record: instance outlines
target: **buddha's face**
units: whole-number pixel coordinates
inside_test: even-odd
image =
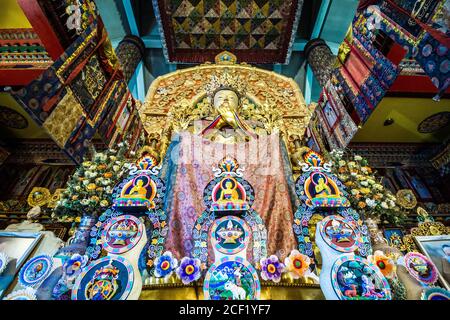
[[[217,92],[214,96],[214,107],[216,108],[222,106],[223,104],[227,104],[233,108],[234,109],[236,109],[238,105],[239,99],[237,95],[234,91],[225,89]]]
[[[141,187],[143,186],[143,181],[142,180],[138,180],[137,183],[138,186]]]
[[[322,184],[320,185],[324,184],[325,181],[324,178],[319,178],[318,182],[320,183],[318,184]]]
[[[231,189],[232,187],[232,183],[230,182],[226,182],[225,187],[226,185],[226,189]]]

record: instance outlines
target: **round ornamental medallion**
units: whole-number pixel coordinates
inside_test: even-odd
[[[16,129],[24,129],[28,127],[28,121],[23,115],[16,111],[7,107],[1,106],[0,107],[0,125],[11,128]]]
[[[51,256],[45,255],[39,255],[27,261],[20,271],[19,276],[19,282],[22,286],[27,287],[36,287],[40,285],[50,274],[52,270],[53,264],[53,260]]]
[[[217,263],[213,263],[206,274],[203,289],[205,300],[259,300],[261,288],[259,279],[256,271],[252,265],[247,261],[240,257],[233,257],[225,256]]]
[[[432,288],[427,288],[423,291],[422,296],[422,300],[450,300],[450,291],[437,287],[430,287]]]
[[[250,229],[246,222],[238,217],[232,216],[226,216],[220,219],[215,220],[211,228],[211,234],[214,240],[214,245],[215,249],[222,253],[231,255],[240,252],[246,248],[249,242]]]
[[[29,287],[27,287],[27,288],[19,290],[14,291],[5,297],[3,300],[37,300],[36,296],[36,292],[33,288]]]
[[[354,252],[358,247],[360,237],[359,232],[355,231],[354,227],[343,218],[341,216],[333,215],[325,218],[321,221],[319,229],[322,237],[327,244],[334,249],[343,252]]]
[[[106,225],[102,233],[102,240],[103,248],[107,251],[114,254],[119,254],[124,253],[130,250],[138,243],[142,236],[144,229],[143,224],[137,217],[130,215],[122,215],[111,219]]]
[[[373,264],[359,256],[345,255],[337,259],[334,264],[331,271],[331,277],[332,285],[336,293],[340,300],[391,300],[391,293],[389,284],[376,265]]]
[[[441,112],[432,115],[421,122],[418,127],[418,132],[423,133],[433,133],[449,125],[450,123],[450,112]]]
[[[408,271],[414,278],[420,282],[427,284],[433,284],[437,281],[438,277],[438,273],[436,268],[434,264],[425,256],[417,252],[410,252],[405,255],[404,260],[405,266]]]
[[[0,276],[6,268],[7,265],[9,261],[9,257],[5,254],[6,253],[0,252]]]
[[[134,281],[134,273],[131,265],[124,257],[113,257],[107,256],[93,262],[78,276],[72,291],[72,300],[126,300],[132,289]]]

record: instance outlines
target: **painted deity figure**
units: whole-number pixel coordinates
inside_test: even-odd
[[[325,179],[321,177],[321,178],[318,179],[318,183],[315,187],[316,195],[316,197],[328,197],[332,195],[332,192],[330,187],[325,183]]]
[[[141,204],[145,204],[151,209],[155,207],[154,199],[156,195],[156,190],[157,188],[155,183],[149,176],[145,175],[140,175],[130,181],[128,181],[122,189],[120,199],[115,199],[119,204],[122,200],[123,203],[134,202]]]
[[[143,186],[144,182],[144,181],[139,179],[133,187],[129,192],[129,193],[130,194],[122,196],[125,198],[134,198],[138,197],[139,198],[146,199],[147,189]]]
[[[236,189],[237,189],[237,185],[235,182],[234,184],[230,181],[226,181],[223,189],[219,199],[217,202],[221,204],[225,204],[229,202],[237,203],[241,203],[244,201],[241,199],[239,199],[239,195]]]

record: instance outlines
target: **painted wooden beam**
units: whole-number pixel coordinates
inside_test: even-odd
[[[131,2],[131,0],[123,0],[123,4],[127,18],[129,24],[130,30],[132,35],[137,36],[139,36],[139,31],[134,12]]]
[[[146,48],[151,49],[161,49],[163,45],[161,39],[159,35],[155,35],[149,34],[150,35],[142,36],[141,39],[142,39],[144,43]],[[294,42],[293,47],[293,51],[296,52],[300,52],[304,51],[305,46],[308,41],[309,40],[303,39],[298,39]],[[111,42],[113,47],[116,48],[119,43],[122,39],[112,39]],[[334,53],[334,48],[338,48],[339,44],[332,42],[327,42]]]
[[[308,106],[311,103],[312,97],[313,76],[312,68],[308,65],[307,66],[305,84],[305,101]]]
[[[279,74],[282,74],[282,64],[274,64],[273,67],[273,71]]]
[[[331,5],[332,0],[322,0],[322,1],[316,21],[311,35],[311,39],[319,38],[321,33],[327,16]]]
[[[177,64],[175,63],[170,63],[168,64],[169,68],[169,72],[173,72],[177,70]]]
[[[0,86],[22,86],[27,85],[41,75],[45,70],[43,69],[30,69],[13,68],[9,69],[2,69],[0,72]]]
[[[63,54],[65,50],[60,42],[58,37],[50,23],[45,13],[39,4],[38,0],[17,0],[17,1],[33,28],[36,33],[39,37],[52,59],[56,60]]]
[[[322,1],[317,18],[315,22],[313,30],[311,35],[311,39],[319,38],[322,31],[327,17],[331,6],[332,0],[322,0]],[[312,68],[308,65],[307,65],[305,81],[305,88],[304,92],[306,104],[310,104],[312,101],[313,80],[314,74],[313,76]],[[331,49],[333,54],[337,54],[338,49],[339,45],[331,42],[327,42]]]
[[[145,62],[141,61],[138,66],[136,71],[137,77],[137,84],[136,82],[137,88],[137,99],[138,99],[143,102],[145,101],[146,93],[145,83],[144,70],[144,63]]]
[[[161,38],[158,34],[158,36],[151,35],[147,35],[147,36],[142,37],[142,39],[144,43],[146,48],[159,48],[159,49],[163,47],[162,44]]]

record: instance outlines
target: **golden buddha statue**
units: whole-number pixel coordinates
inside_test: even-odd
[[[213,75],[209,84],[207,85],[206,90],[208,96],[215,109],[220,114],[202,131],[202,135],[206,135],[210,130],[214,129],[219,130],[228,126],[237,131],[241,130],[247,136],[256,137],[250,126],[238,116],[238,110],[240,99],[244,93],[244,86],[241,80],[238,77],[232,76],[226,68],[219,76]]]

